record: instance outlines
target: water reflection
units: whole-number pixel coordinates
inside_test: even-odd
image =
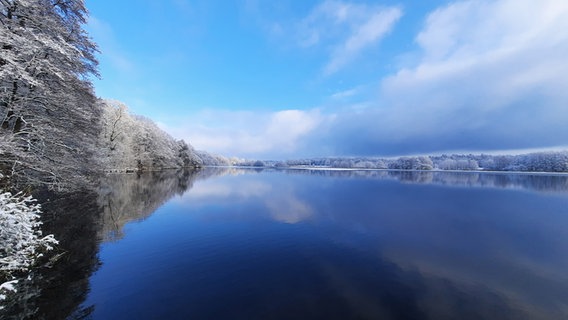
[[[102,178],[98,191],[87,191],[59,196],[46,192],[35,195],[44,203],[42,207],[45,233],[53,233],[60,243],[57,251],[62,257],[55,263],[49,264],[49,268],[42,268],[33,274],[31,281],[21,282],[18,293],[5,304],[5,309],[0,311],[0,319],[82,319],[93,311],[93,306],[79,307],[86,297],[89,290],[89,277],[99,266],[98,254],[100,241],[119,240],[123,235],[123,227],[128,222],[142,220],[150,215],[160,206],[174,196],[179,195],[190,189],[195,181],[217,175],[235,174],[230,170],[212,168],[204,171],[193,171],[189,170],[152,172],[136,175],[110,175]]]
[[[547,192],[568,192],[568,174],[514,173],[480,172],[455,172],[433,171],[406,171],[384,170],[323,170],[301,169],[291,169],[285,171],[292,174],[302,174],[332,177],[353,178],[393,179],[407,183],[436,184],[454,186],[477,187],[523,189]]]
[[[102,209],[101,230],[101,237],[106,241],[118,240],[123,237],[123,226],[130,221],[140,221],[151,215],[154,211],[172,197],[176,195],[181,195],[192,186],[198,175],[188,170],[182,171],[166,170],[134,175],[110,175],[102,181],[97,200],[98,205]]]
[[[115,240],[126,222],[145,218],[172,196],[173,211],[154,227],[155,219],[139,227],[147,231],[130,230],[134,240],[112,247],[114,252],[101,255],[110,268],[91,279],[93,293],[84,306],[96,318],[149,318],[163,314],[176,318],[193,318],[358,319],[562,319],[568,314],[568,257],[568,236],[563,227],[568,221],[567,176],[472,173],[380,171],[251,170],[216,168],[185,176],[157,174],[126,180],[122,176],[111,182],[113,192],[102,193],[98,198],[103,207],[102,233]],[[162,296],[159,301],[138,293],[157,283]],[[131,300],[100,303],[101,299],[118,291],[117,297],[132,296]],[[153,235],[151,241],[143,238],[150,229]],[[198,178],[218,176],[195,183]],[[125,284],[112,287],[113,280]],[[131,270],[130,264],[137,265],[140,270]]]
[[[276,221],[292,224],[300,222],[305,220],[311,218],[314,213],[314,211],[308,203],[299,199],[293,192],[283,193],[278,192],[278,197],[273,197],[270,201],[266,201],[265,203],[270,212],[270,216]]]
[[[286,247],[296,248],[298,256],[285,256],[292,270],[300,265],[313,279],[296,285],[288,294],[323,295],[323,301],[308,301],[298,298],[287,298],[286,302],[301,305],[334,306],[326,317],[330,319],[363,318],[368,319],[564,319],[568,314],[568,236],[564,230],[568,217],[568,199],[566,195],[566,176],[520,175],[505,176],[500,174],[366,171],[310,171],[300,170],[289,176],[290,171],[270,171],[265,174],[204,181],[177,201],[206,221],[238,221],[258,225],[263,221],[300,223],[311,235],[277,241],[287,241]],[[307,316],[284,308],[278,312],[296,317]],[[221,204],[224,209],[207,211],[211,204]],[[234,298],[220,294],[219,299],[233,301]],[[200,192],[202,188],[208,190],[225,190],[225,192]],[[294,261],[309,257],[310,263]],[[258,242],[269,242],[271,238],[260,238]],[[323,313],[314,312],[311,316],[318,317]],[[316,237],[323,242],[312,243]],[[538,192],[518,192],[519,189]],[[244,208],[245,214],[234,208]],[[372,179],[344,179],[362,177]],[[284,273],[273,277],[287,277]],[[317,271],[308,271],[316,265]],[[251,312],[253,317],[262,315]]]
[[[564,319],[568,313],[568,234],[564,231],[568,220],[568,176],[560,175],[377,171],[269,170],[228,168],[207,168],[197,172],[162,171],[138,175],[112,175],[102,182],[99,192],[71,196],[51,201],[45,207],[48,231],[56,234],[65,253],[62,260],[50,269],[41,270],[2,317],[8,319],[42,319],[175,318],[288,319]],[[135,224],[125,233],[124,225],[133,221],[144,221]]]
[[[306,200],[302,200],[296,192],[293,184],[276,186],[266,181],[256,179],[255,175],[264,171],[261,169],[245,169],[223,168],[215,168],[218,170],[215,175],[238,176],[249,173],[253,175],[238,180],[238,184],[233,184],[229,183],[225,180],[210,180],[201,184],[190,192],[183,195],[180,199],[174,200],[174,202],[195,204],[204,202],[208,203],[216,201],[224,202],[228,199],[233,199],[238,202],[247,201],[255,201],[267,211],[272,219],[276,221],[293,224],[310,218],[314,212]],[[252,217],[255,213],[246,213]]]

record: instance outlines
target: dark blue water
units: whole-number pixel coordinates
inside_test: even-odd
[[[133,204],[116,205],[110,220],[117,229],[101,244],[98,256],[101,266],[89,279],[90,290],[83,304],[92,319],[564,319],[568,317],[568,184],[565,177],[466,174],[374,173],[339,173],[278,171],[250,172],[240,171],[197,181],[156,209],[129,218],[123,215]]]

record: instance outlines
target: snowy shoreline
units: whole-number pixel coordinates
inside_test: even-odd
[[[330,167],[308,166],[293,166],[287,167],[265,166],[203,166],[206,167],[227,168],[248,169],[263,169],[286,170],[297,170],[332,171],[350,171],[395,172],[425,172],[446,173],[444,172],[453,173],[470,173],[493,174],[510,174],[523,175],[568,176],[568,172],[554,172],[532,171],[509,171],[501,170],[503,171],[489,170],[449,170],[433,169],[429,170],[409,169],[385,169],[363,168],[340,168]]]

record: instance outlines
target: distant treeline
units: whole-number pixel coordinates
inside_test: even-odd
[[[300,159],[281,161],[241,160],[232,160],[231,165],[257,167],[273,167],[277,168],[300,167],[337,168],[362,169],[420,170],[465,170],[500,171],[543,172],[568,172],[568,151],[551,151],[549,152],[540,152],[517,155],[457,154],[430,156],[419,156],[392,158],[380,158],[358,157],[343,158],[339,157],[322,158]]]

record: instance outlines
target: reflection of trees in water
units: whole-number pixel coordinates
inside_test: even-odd
[[[332,177],[354,178],[394,179],[406,183],[433,184],[455,186],[500,188],[523,189],[546,192],[568,192],[568,175],[555,175],[516,173],[465,172],[412,171],[376,170],[331,170],[289,169],[285,171],[292,174],[303,174]]]
[[[148,217],[162,205],[175,195],[180,195],[193,187],[193,183],[197,180],[225,174],[236,174],[237,172],[228,168],[205,168],[200,170],[168,170],[148,172],[137,174],[127,174],[109,175],[101,184],[97,201],[102,211],[100,237],[103,241],[110,241],[119,240],[123,235],[122,230],[125,224],[131,221],[139,221]]]
[[[235,175],[260,172],[262,170],[255,170],[232,168],[206,168],[198,172],[184,171],[180,172],[172,171],[150,172],[139,175],[110,175],[101,185],[99,194],[91,193],[74,194],[56,198],[51,195],[44,195],[43,199],[52,198],[51,202],[44,200],[43,207],[46,233],[53,233],[60,242],[59,251],[65,254],[52,267],[37,270],[32,281],[24,282],[15,298],[8,304],[7,309],[0,311],[0,319],[77,319],[85,317],[93,310],[93,306],[82,306],[87,296],[89,288],[89,277],[98,267],[100,262],[97,257],[101,237],[112,240],[121,238],[123,226],[130,221],[143,219],[173,196],[181,194],[192,187],[196,180],[222,175]],[[403,182],[448,185],[505,188],[519,188],[542,191],[568,192],[568,176],[513,174],[394,171],[340,171],[318,170],[285,170],[286,173],[352,178],[396,179]],[[420,288],[411,288],[415,293],[430,288],[422,294],[418,302],[424,305],[434,305],[439,296],[455,296],[463,301],[467,298],[455,294],[453,289],[441,280],[431,284],[415,281],[422,284]],[[432,310],[432,314],[453,314],[455,308],[464,304],[459,301],[448,301],[448,305],[440,306],[444,310]],[[339,270],[327,269],[338,286],[342,286],[342,274],[354,274],[347,268],[344,273],[339,266]],[[363,289],[353,287],[355,299],[358,295],[358,291]],[[488,301],[494,298],[487,294]],[[486,315],[479,310],[478,315]],[[481,293],[476,297],[484,297]],[[421,281],[435,281],[425,279]]]
[[[568,192],[568,176],[564,175],[540,175],[503,173],[457,172],[389,172],[390,175],[404,182],[428,183],[455,186],[482,187],[516,189],[523,189],[547,192]]]
[[[221,174],[227,174],[226,170],[216,169],[205,169],[201,171],[170,171],[150,172],[139,175],[109,175],[101,182],[99,192],[88,192],[63,195],[44,194],[37,196],[43,204],[44,233],[53,233],[60,243],[58,249],[63,254],[59,260],[50,267],[41,268],[35,271],[31,281],[22,282],[18,289],[18,293],[6,304],[6,309],[0,311],[0,319],[82,319],[92,312],[93,306],[81,306],[87,296],[89,289],[89,277],[98,267],[100,262],[97,257],[100,240],[114,240],[120,238],[122,234],[121,229],[127,222],[146,218],[160,206],[176,194],[182,194],[193,186],[194,181]]]
[[[228,174],[233,175],[242,174],[243,170],[225,167],[212,167],[203,169],[167,170],[146,172],[138,174],[124,174],[108,175],[102,182],[99,188],[97,202],[101,210],[101,220],[100,239],[107,241],[119,240],[123,236],[122,231],[125,224],[131,221],[139,221],[148,217],[157,209],[175,195],[180,195],[193,187],[193,183],[197,180]]]
[[[194,175],[189,171],[179,172],[170,170],[150,172],[140,174],[126,175],[121,174],[108,176],[101,185],[97,201],[102,211],[102,222],[101,235],[103,240],[117,240],[123,237],[122,230],[123,226],[129,221],[140,220],[147,218],[158,208],[169,199],[177,194],[182,195],[187,189],[192,187]]]

